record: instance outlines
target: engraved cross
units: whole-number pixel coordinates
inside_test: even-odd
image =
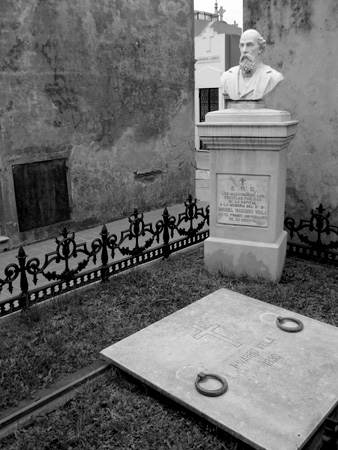
[[[236,347],[240,347],[243,345],[242,344],[216,331],[220,326],[221,325],[213,324],[203,329],[203,327],[197,325],[193,325],[193,328],[197,329],[199,331],[193,337],[196,339],[200,339],[206,336],[210,336],[216,338]]]

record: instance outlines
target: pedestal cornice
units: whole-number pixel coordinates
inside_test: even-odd
[[[270,139],[281,138],[286,138],[288,143],[296,133],[298,121],[292,120],[289,112],[285,111],[272,110],[264,108],[258,109],[233,109],[229,109],[211,112],[206,115],[206,122],[197,124],[200,139],[207,144],[211,138],[230,138],[237,148],[236,140],[239,138],[266,138]],[[271,140],[269,145],[274,144]]]
[[[279,151],[287,147],[295,135],[295,131],[293,134],[282,136],[275,136],[269,137],[259,136],[261,137],[253,136],[223,136],[218,136],[212,135],[210,136],[200,135],[200,138],[209,150],[227,150],[250,151]]]

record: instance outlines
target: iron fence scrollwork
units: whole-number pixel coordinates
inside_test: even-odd
[[[330,224],[330,213],[328,213],[321,203],[317,208],[311,210],[311,215],[310,220],[300,219],[298,225],[293,217],[285,217],[284,226],[289,235],[287,255],[293,256],[333,265],[338,265],[338,227]]]
[[[172,253],[194,244],[201,242],[209,236],[209,205],[205,209],[197,206],[196,200],[190,195],[184,204],[185,210],[176,217],[169,214],[168,208],[164,208],[161,219],[154,224],[150,223],[145,223],[144,214],[135,209],[132,215],[128,217],[129,227],[118,235],[114,233],[109,233],[107,226],[103,225],[99,236],[90,243],[77,243],[75,233],[63,228],[59,237],[55,238],[56,250],[44,255],[43,262],[37,256],[29,259],[23,247],[19,248],[17,257],[18,261],[7,265],[4,271],[4,278],[0,278],[0,292],[7,286],[8,291],[12,294],[15,288],[21,292],[8,299],[0,301],[0,317],[24,309],[47,299],[97,281],[105,282],[113,275],[141,264],[160,258],[166,258]],[[30,289],[31,282],[34,286],[40,283],[40,287]],[[48,281],[41,286],[41,277]],[[63,268],[53,270],[52,265]],[[95,266],[87,270],[89,263]],[[96,265],[100,256],[100,265]],[[127,245],[128,240],[132,245]]]
[[[164,208],[161,219],[154,223],[145,223],[144,214],[136,210],[128,217],[129,227],[119,233],[110,233],[104,224],[98,237],[90,243],[78,243],[74,232],[69,231],[65,228],[61,229],[60,237],[55,238],[56,250],[44,255],[43,261],[35,256],[29,259],[23,247],[18,248],[17,262],[9,263],[4,270],[4,277],[0,279],[0,293],[5,287],[11,295],[8,299],[0,300],[0,317],[7,315],[61,294],[98,281],[105,282],[112,276],[136,266],[161,258],[167,258],[172,253],[204,241],[209,235],[209,206],[199,208],[196,200],[189,196],[184,205],[184,211],[176,216],[170,215],[168,208]],[[301,219],[298,224],[292,217],[285,217],[284,226],[288,233],[287,255],[338,266],[338,226],[330,224],[330,214],[322,205],[312,210],[310,220]],[[51,266],[56,265],[59,271]],[[44,284],[40,282],[44,278]]]

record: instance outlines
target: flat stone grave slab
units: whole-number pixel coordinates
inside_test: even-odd
[[[248,444],[257,449],[276,450],[288,450],[308,448],[309,443],[327,416],[338,409],[338,328],[226,289],[221,289],[176,312],[102,351],[101,355],[116,366]],[[217,374],[225,378],[228,384],[228,390],[220,396],[210,397],[200,394],[195,387],[195,379],[200,372]],[[300,319],[305,327],[300,332],[287,332],[280,329],[275,322],[278,316]],[[206,389],[218,389],[221,383],[212,379],[199,385]],[[288,326],[294,326],[293,322],[283,322]]]

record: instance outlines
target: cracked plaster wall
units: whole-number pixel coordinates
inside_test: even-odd
[[[63,157],[68,158],[68,176],[72,213],[72,226],[79,228],[99,224],[127,216],[136,207],[143,211],[180,202],[195,191],[193,97],[194,88],[193,5],[190,0],[26,0],[0,0],[0,82],[0,107],[1,233],[11,237],[11,246],[44,238],[54,232],[54,226],[19,234],[11,165]]]
[[[294,218],[309,218],[311,208],[316,208],[321,203],[333,212],[333,217],[338,217],[338,63],[336,56],[336,43],[338,39],[338,7],[337,0],[244,0],[244,29],[253,28],[257,29],[267,41],[267,50],[264,55],[264,61],[282,73],[285,79],[266,102],[267,107],[289,111],[299,123],[296,137],[290,144],[288,152],[288,167],[286,212]]]

